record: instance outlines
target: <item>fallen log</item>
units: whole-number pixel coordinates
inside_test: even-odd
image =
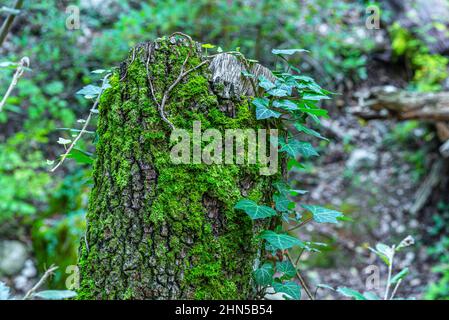
[[[405,91],[392,86],[384,86],[371,89],[368,96],[368,100],[362,99],[360,104],[351,111],[361,118],[368,119],[376,119],[395,118],[399,120],[426,120],[444,122],[449,121],[449,92],[430,93],[412,92]]]

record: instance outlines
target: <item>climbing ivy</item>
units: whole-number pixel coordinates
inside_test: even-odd
[[[341,212],[310,204],[303,204],[298,209],[291,196],[305,195],[306,191],[294,189],[287,182],[281,180],[273,184],[277,191],[273,197],[274,202],[271,207],[258,204],[248,199],[242,199],[235,205],[235,209],[242,210],[252,219],[274,219],[279,223],[269,230],[263,230],[259,235],[260,239],[265,242],[266,256],[277,257],[277,261],[264,261],[254,272],[254,279],[264,295],[270,286],[278,293],[289,299],[300,299],[302,287],[306,292],[309,298],[314,299],[305,281],[301,275],[298,266],[299,257],[295,262],[288,251],[297,247],[302,251],[318,252],[320,247],[325,244],[301,240],[291,232],[313,221],[317,223],[331,223],[335,224],[344,216]],[[322,100],[329,99],[332,93],[322,88],[310,77],[303,75],[299,69],[290,64],[286,56],[306,52],[301,49],[293,49],[279,50],[275,49],[271,52],[278,56],[284,63],[287,70],[273,71],[273,80],[263,76],[256,78],[250,73],[246,72],[242,75],[249,78],[261,88],[262,93],[251,101],[255,110],[256,118],[261,121],[268,121],[269,126],[279,129],[278,151],[288,160],[288,168],[303,166],[296,159],[315,157],[319,155],[311,143],[303,140],[305,136],[327,140],[318,132],[308,127],[308,120],[316,124],[320,124],[320,118],[328,118],[328,112],[317,104]]]

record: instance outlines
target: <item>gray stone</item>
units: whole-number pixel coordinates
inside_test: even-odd
[[[28,257],[27,253],[27,249],[26,245],[18,241],[4,240],[0,242],[0,276],[3,275],[9,276],[14,275],[20,272],[23,268]]]
[[[364,149],[355,149],[351,154],[349,158],[346,163],[347,168],[352,170],[356,170],[362,168],[369,168],[373,167],[376,163],[378,159],[378,156],[374,153]]]

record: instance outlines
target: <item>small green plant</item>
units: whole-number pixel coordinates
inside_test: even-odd
[[[300,253],[297,258],[293,259],[292,250],[297,248],[301,252],[319,252],[319,248],[326,245],[310,241],[303,241],[296,237],[292,232],[311,222],[337,224],[344,215],[340,212],[316,205],[302,204],[300,209],[296,209],[296,204],[290,197],[302,195],[307,191],[292,188],[286,181],[280,180],[273,184],[277,191],[274,196],[274,203],[271,207],[258,204],[250,199],[241,199],[234,208],[244,211],[252,220],[269,219],[276,222],[276,226],[267,230],[263,230],[258,237],[265,242],[267,257],[253,273],[261,295],[265,295],[270,288],[290,299],[301,299],[301,288],[304,289],[310,299],[315,299],[299,269]],[[309,118],[318,125],[321,117],[328,117],[327,110],[320,108],[317,103],[324,99],[329,99],[330,92],[323,89],[311,78],[302,74],[300,70],[289,63],[286,56],[306,51],[300,49],[272,50],[272,52],[286,62],[287,70],[275,71],[273,79],[261,76],[257,79],[259,87],[263,89],[263,93],[252,101],[257,119],[268,123],[270,128],[275,128],[279,130],[278,150],[284,160],[288,160],[288,169],[302,166],[296,159],[309,159],[319,155],[311,143],[303,140],[306,135],[327,141],[320,133],[310,128],[306,123]],[[248,73],[243,74],[254,82],[254,76]],[[293,132],[289,128],[296,128]]]
[[[39,281],[21,298],[16,297],[12,296],[10,292],[10,288],[0,281],[0,300],[28,300],[37,298],[47,300],[61,300],[73,298],[77,295],[74,291],[68,290],[49,290],[37,291],[48,279],[58,267],[52,266],[47,270]]]
[[[369,247],[369,250],[376,254],[388,268],[386,283],[383,297],[379,297],[376,293],[370,291],[362,293],[356,290],[346,287],[338,287],[336,291],[340,294],[346,297],[352,298],[356,300],[394,300],[398,289],[404,279],[409,273],[408,267],[404,268],[394,275],[393,275],[395,256],[405,248],[414,244],[414,240],[412,236],[408,236],[397,245],[388,246],[388,245],[382,243],[378,243],[375,248]],[[334,290],[331,286],[325,286],[325,288]]]

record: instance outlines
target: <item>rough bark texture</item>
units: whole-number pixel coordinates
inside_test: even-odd
[[[191,47],[188,41],[171,37],[140,45],[133,49],[128,58],[111,78],[111,88],[105,91],[101,99],[98,129],[99,138],[93,176],[94,182],[87,218],[88,224],[86,236],[81,242],[79,266],[81,279],[80,299],[233,299],[254,297],[251,275],[257,257],[258,247],[256,233],[260,226],[254,223],[242,212],[233,210],[236,201],[245,196],[262,203],[271,203],[271,177],[260,176],[257,165],[217,165],[191,164],[173,165],[170,159],[170,127],[162,120],[157,107],[166,91],[177,78],[188,53],[185,71],[197,66],[205,59],[198,44]],[[233,57],[217,56],[214,60],[189,73],[172,90],[165,108],[166,115],[176,128],[184,128],[191,132],[194,119],[202,121],[202,129],[257,128],[261,124],[255,121],[249,100],[241,95],[249,93],[247,85],[241,87],[234,74],[239,62]],[[228,67],[224,64],[216,68],[227,59]]]

